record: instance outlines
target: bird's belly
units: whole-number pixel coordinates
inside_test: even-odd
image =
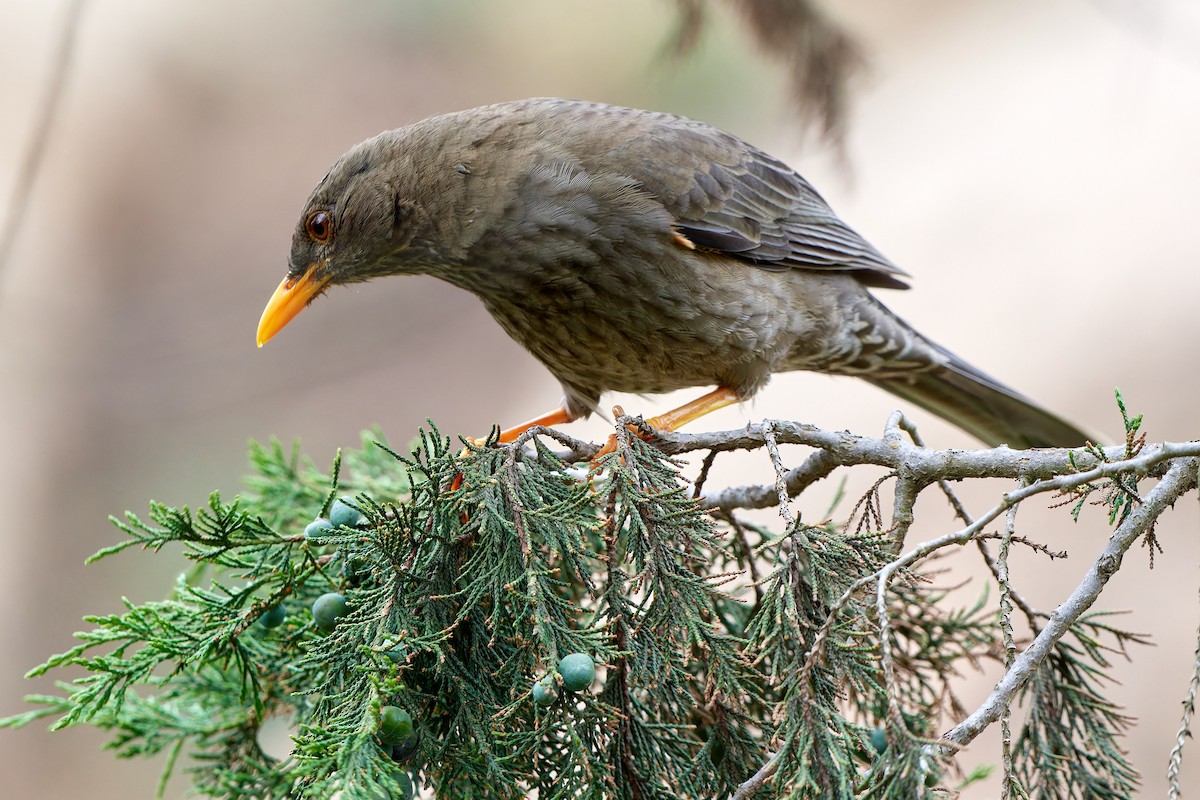
[[[505,331],[547,366],[563,384],[595,397],[606,391],[657,393],[698,386],[725,385],[747,398],[760,388],[795,348],[795,342],[811,332],[814,314],[794,288],[793,273],[769,273],[744,264],[713,258],[699,270],[677,269],[669,276],[655,269],[623,271],[617,280],[612,273],[594,269],[557,282],[544,282],[518,295],[483,300]]]
[[[670,316],[649,313],[639,301],[636,308],[596,308],[583,315],[545,306],[520,314],[492,313],[507,333],[540,361],[563,383],[600,393],[604,391],[659,393],[686,387],[718,383],[719,363],[728,358],[746,359],[746,353],[733,353],[728,345],[702,340],[692,331],[678,327]],[[635,314],[640,316],[637,326],[631,325],[629,316]]]

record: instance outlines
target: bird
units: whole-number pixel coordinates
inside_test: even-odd
[[[839,218],[808,181],[785,163],[722,129],[683,116],[570,99],[530,98],[434,116],[377,135],[355,146],[338,159],[308,197],[293,235],[287,273],[264,309],[256,335],[259,348],[329,287],[394,275],[428,274],[475,294],[500,327],[545,366],[563,387],[559,407],[501,432],[498,440],[509,443],[531,427],[561,425],[596,413],[606,391],[653,394],[694,387],[711,390],[681,407],[646,421],[654,429],[671,431],[718,408],[753,398],[776,372],[802,370],[857,377],[943,418],[991,447],[1076,447],[1092,439],[1081,429],[989,376],[917,331],[879,301],[873,290],[908,289],[908,275]]]

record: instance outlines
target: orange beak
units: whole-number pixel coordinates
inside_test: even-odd
[[[318,262],[309,267],[300,278],[285,278],[274,292],[262,314],[257,331],[257,346],[261,347],[308,305],[330,280],[330,275],[317,276],[318,268],[323,267],[324,262]]]

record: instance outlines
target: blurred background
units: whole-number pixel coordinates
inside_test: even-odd
[[[840,150],[801,135],[781,65],[759,54],[740,17],[714,5],[694,50],[677,58],[668,46],[681,21],[671,0],[469,2],[268,0],[191,3],[108,0],[85,9],[74,62],[41,175],[21,229],[4,231],[15,250],[0,281],[0,542],[0,716],[24,710],[22,694],[52,690],[49,680],[23,681],[25,670],[70,646],[83,614],[117,612],[123,595],[139,602],[165,595],[182,563],[134,552],[84,569],[83,558],[119,538],[105,517],[155,501],[196,507],[215,489],[232,497],[245,471],[247,440],[302,438],[306,452],[323,466],[373,424],[400,446],[431,416],[445,433],[479,435],[549,409],[560,397],[555,380],[497,329],[473,297],[429,278],[391,279],[331,292],[260,351],[253,344],[259,313],[282,276],[293,226],[307,194],[338,155],[363,138],[432,114],[523,96],[560,95],[659,109],[705,119],[797,165],[848,222],[914,277],[914,291],[885,293],[884,300],[915,326],[1000,379],[1110,438],[1122,430],[1111,392],[1118,385],[1153,441],[1196,439],[1197,218],[1200,213],[1200,13],[1185,0],[1022,0],[1002,4],[980,0],[840,1],[825,10],[859,42],[868,64],[851,88],[846,140]],[[1120,623],[1154,638],[1157,648],[1135,650],[1112,693],[1141,723],[1126,741],[1149,795],[1162,794],[1199,622],[1197,508],[1188,500],[1166,516],[1157,533],[1166,551],[1150,571],[1144,551],[1132,552],[1099,604],[1133,610]],[[0,734],[0,771],[9,797],[149,797],[162,763],[115,763],[94,731],[79,729],[49,735],[40,724]],[[0,197],[6,197],[28,144],[66,4],[0,0],[6,42],[0,54]],[[781,375],[752,403],[704,421],[714,431],[773,416],[876,435],[898,400],[850,379]],[[1099,510],[1072,527],[1062,513],[1021,516],[1025,534],[1072,553],[1065,563],[1019,556],[1015,582],[1035,604],[1052,609],[1077,582],[1109,533]],[[943,503],[932,497],[917,510],[922,541],[953,528]],[[931,445],[974,447],[966,435],[914,411]],[[732,460],[718,479],[728,484],[768,480],[761,456],[752,468]],[[660,413],[680,398],[613,397],[633,413]],[[1002,485],[969,488],[968,498],[977,514],[996,501]],[[969,763],[998,761],[994,739],[980,739],[963,757]],[[978,703],[996,677],[970,675],[963,699]],[[592,419],[572,432],[597,439],[607,423]],[[1200,769],[1185,760],[1185,784],[1200,788]],[[833,488],[823,488],[804,506],[822,510]],[[183,796],[187,782],[176,776],[167,796]],[[996,796],[994,780],[967,796]]]

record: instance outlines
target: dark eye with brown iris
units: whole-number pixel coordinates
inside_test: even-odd
[[[323,243],[327,241],[332,237],[333,231],[333,220],[330,214],[324,210],[318,210],[311,213],[306,220],[305,227],[306,231],[310,238],[319,243]]]

